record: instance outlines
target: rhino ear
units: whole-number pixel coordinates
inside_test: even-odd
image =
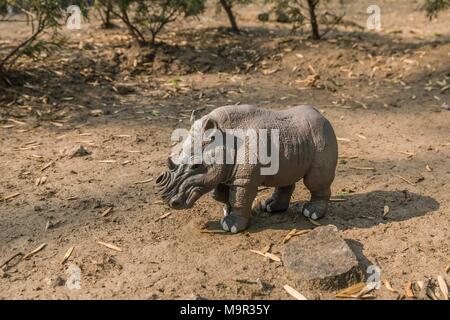
[[[207,131],[208,130],[213,129],[217,129],[219,128],[218,124],[216,120],[210,117],[206,117],[203,121],[202,127],[202,131],[203,133]]]
[[[208,144],[210,140],[217,132],[218,130],[221,134],[223,132],[220,130],[218,122],[213,118],[209,117],[207,117],[203,120],[202,127],[202,137],[208,141],[203,143]]]
[[[196,111],[198,110],[194,109],[193,109],[191,113],[190,120],[191,124],[193,124],[196,120]]]
[[[167,165],[170,170],[172,170],[176,168],[176,165],[171,158],[172,157],[168,157],[167,161]]]

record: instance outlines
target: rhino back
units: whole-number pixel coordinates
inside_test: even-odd
[[[336,139],[331,125],[325,117],[313,107],[309,106],[299,106],[283,110],[271,110],[258,108],[250,105],[242,105],[238,106],[227,106],[216,109],[209,115],[215,118],[221,129],[277,129],[279,134],[279,155],[280,171],[274,176],[268,176],[264,177],[264,184],[269,186],[286,185],[293,183],[299,180],[307,173],[317,156],[317,154],[323,154],[323,151],[330,152],[325,149],[331,149],[331,154],[337,153]]]
[[[252,105],[240,105],[236,106],[226,106],[215,109],[210,115],[215,118],[221,129],[275,129],[279,130],[280,138],[280,143],[285,145],[300,144],[309,145],[320,152],[325,147],[327,138],[333,138],[334,134],[332,127],[326,118],[312,106],[298,106],[283,110],[271,110],[259,108]]]

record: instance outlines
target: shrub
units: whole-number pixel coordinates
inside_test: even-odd
[[[156,37],[166,25],[174,21],[181,16],[192,16],[201,13],[204,9],[205,0],[112,0],[114,4],[111,9],[112,14],[119,18],[124,23],[135,40],[141,45],[154,45],[156,41]],[[99,0],[103,6],[107,6],[108,0]]]
[[[424,5],[423,8],[426,12],[426,14],[429,18],[430,20],[436,17],[440,11],[450,8],[450,0],[426,0]]]
[[[309,21],[311,29],[311,35],[312,39],[316,40],[320,39],[319,27],[317,19],[317,15],[316,10],[319,4],[320,0],[271,0],[275,4],[273,9],[279,17],[282,12],[284,17],[285,15],[287,20],[282,22],[289,22],[293,23],[293,27],[297,28],[303,25],[307,21]]]
[[[63,25],[66,14],[66,0],[0,0],[0,19],[5,23],[13,21],[20,21],[27,22],[30,28],[30,34],[21,42],[13,47],[3,55],[0,54],[0,72],[4,73],[13,67],[19,57],[26,55],[35,58],[41,52],[59,44],[57,38],[59,28]],[[8,11],[8,7],[24,15],[9,15]],[[76,1],[80,8],[84,8],[82,1]],[[26,20],[18,20],[25,15]]]

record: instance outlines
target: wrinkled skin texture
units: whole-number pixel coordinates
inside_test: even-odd
[[[158,177],[156,181],[157,188],[162,194],[164,200],[175,209],[189,208],[204,194],[211,191],[214,199],[224,204],[224,216],[220,222],[223,229],[235,233],[246,229],[250,222],[252,204],[257,194],[258,186],[276,187],[271,197],[259,204],[259,209],[271,213],[287,211],[296,182],[302,180],[312,196],[303,207],[303,214],[312,219],[321,219],[326,213],[331,193],[330,187],[334,179],[338,153],[336,137],[330,123],[315,108],[308,106],[300,106],[280,111],[267,110],[248,105],[219,107],[199,120],[203,131],[213,128],[224,132],[229,129],[279,129],[279,171],[270,175],[262,175],[260,170],[262,166],[259,162],[255,164],[205,164],[174,164],[172,158],[177,155],[186,160],[192,145],[185,142],[177,147],[168,162],[169,170]]]

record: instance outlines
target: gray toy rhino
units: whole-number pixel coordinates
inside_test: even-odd
[[[220,222],[223,229],[235,233],[246,229],[250,222],[252,206],[259,186],[275,187],[272,196],[260,204],[260,210],[272,213],[287,211],[295,185],[301,178],[311,194],[311,200],[303,205],[303,214],[315,220],[323,217],[326,213],[331,193],[330,187],[334,179],[338,155],[336,138],[332,127],[328,120],[314,108],[309,106],[299,106],[280,111],[267,110],[248,105],[220,107],[195,122],[188,137],[180,144],[168,159],[168,170],[156,178],[156,186],[166,203],[175,209],[190,208],[203,195],[211,191],[214,199],[224,203],[224,216]],[[268,166],[260,161],[250,163],[251,152],[245,151],[247,161],[239,162],[220,161],[231,155],[231,159],[236,160],[237,137],[233,133],[235,129],[250,129],[258,135],[267,134],[269,141],[277,133],[279,141],[277,145],[270,147],[271,156],[277,154],[279,160],[277,171],[270,174],[262,174],[262,170]],[[231,137],[236,140],[231,144],[208,149],[215,139],[205,139],[200,145],[205,157],[199,161],[192,153],[195,127],[202,133],[214,130],[227,139]],[[248,139],[241,139],[241,145],[248,146]],[[215,162],[205,161],[210,157],[218,156]],[[223,154],[217,151],[222,148]]]

